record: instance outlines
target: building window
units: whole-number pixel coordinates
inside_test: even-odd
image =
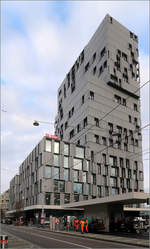
[[[101,66],[99,70],[99,77],[100,77],[103,71],[103,67]]]
[[[135,146],[138,147],[138,141],[139,140],[135,139]]]
[[[42,179],[40,179],[40,193],[42,193]]]
[[[54,177],[52,178],[57,179],[61,178],[60,177],[60,169],[56,167],[54,167]]]
[[[95,123],[95,126],[98,127],[99,127],[99,119],[95,117],[94,119]]]
[[[74,183],[74,193],[81,194],[83,193],[83,185],[80,183]]]
[[[64,196],[64,204],[70,203],[70,194],[65,193]]]
[[[137,104],[134,103],[134,111],[138,111]]]
[[[53,157],[53,162],[54,166],[59,166],[59,156],[54,154]]]
[[[59,142],[54,141],[54,153],[60,154],[59,153],[59,149],[60,145]]]
[[[103,145],[107,145],[106,138],[107,137],[102,137],[102,143]]]
[[[65,156],[64,157],[64,168],[68,168],[69,166],[69,157]]]
[[[112,188],[112,195],[120,194],[119,193],[119,189],[117,188]]]
[[[74,169],[81,170],[82,170],[83,162],[83,160],[75,158],[73,160],[73,165]]]
[[[106,154],[102,154],[102,158],[103,164],[106,164]]]
[[[109,156],[109,163],[110,165],[115,167],[116,165],[117,167],[117,157],[113,156]]]
[[[108,166],[106,164],[104,167],[104,175],[108,175]]]
[[[109,146],[112,147],[113,147],[113,139],[110,138],[109,141]]]
[[[83,172],[82,176],[83,178],[83,182],[86,183],[88,182],[88,172]]]
[[[106,67],[107,69],[107,60],[106,60],[103,65],[105,69]]]
[[[86,160],[86,167],[88,172],[90,172],[90,161],[88,160]]]
[[[51,140],[47,140],[46,138],[45,143],[45,149],[47,152],[51,152]]]
[[[97,196],[100,197],[102,196],[101,186],[97,186]]]
[[[87,116],[83,121],[83,125],[84,129],[88,124],[87,119]]]
[[[96,51],[93,55],[93,63],[95,61],[96,57]]]
[[[99,144],[99,136],[98,135],[94,135],[95,139],[95,142]]]
[[[115,102],[119,104],[121,104],[121,97],[117,95],[114,95]]]
[[[125,168],[122,168],[121,171],[121,177],[124,178],[125,178],[125,174],[126,176],[125,172]]]
[[[132,122],[131,115],[127,116],[129,117],[129,123],[131,123]]]
[[[77,202],[79,201],[79,194],[74,194],[74,201]]]
[[[126,168],[130,168],[130,160],[128,159],[126,159]]]
[[[94,162],[94,151],[91,151],[91,161]]]
[[[124,145],[124,151],[128,151],[128,146],[125,142]]]
[[[45,205],[50,205],[51,203],[51,193],[50,192],[46,192],[45,195]]]
[[[115,187],[117,186],[117,178],[113,177],[110,177],[110,186]]]
[[[74,134],[74,130],[75,129],[71,130],[70,135],[70,139],[73,138]]]
[[[112,134],[113,130],[113,124],[112,123],[108,123],[109,129],[109,133]]]
[[[143,172],[141,171],[139,171],[139,180],[143,180]]]
[[[101,175],[101,164],[97,163],[97,167],[98,171],[97,169],[99,175],[100,173]]]
[[[76,157],[84,159],[85,155],[85,148],[77,146],[76,147],[76,151],[75,155]]]
[[[87,72],[89,68],[89,62],[88,62],[85,67],[85,72]]]
[[[84,195],[83,198],[83,200],[88,200],[88,195]]]
[[[51,167],[47,165],[45,167],[45,178],[47,179],[51,178]]]
[[[64,143],[64,155],[70,156],[69,155],[69,144]]]
[[[82,97],[82,104],[84,104],[84,94]]]
[[[97,74],[96,73],[97,66],[96,68],[96,65],[93,69],[93,75]]]
[[[92,174],[92,178],[91,181],[92,179],[91,183],[95,185],[96,185],[96,174]]]
[[[90,100],[94,100],[94,92],[92,91],[90,91]]]
[[[118,168],[114,167],[111,167],[111,176],[117,177],[118,175]]]
[[[74,170],[73,172],[74,182],[79,182],[79,171],[78,170]]]
[[[54,205],[60,205],[60,193],[54,193]]]
[[[69,181],[70,179],[70,170],[65,168],[64,171],[64,179],[65,181]]]
[[[124,162],[123,158],[120,158],[120,167],[123,167],[124,166]]]
[[[126,107],[126,99],[123,98],[122,101],[124,102],[122,103],[124,107],[125,105]]]
[[[104,47],[101,51],[100,55],[100,59],[103,57],[106,52],[106,48]]]
[[[81,127],[79,123],[77,126],[77,133],[79,133],[81,129]]]
[[[65,192],[65,182],[64,181],[60,181],[54,180],[54,192]]]

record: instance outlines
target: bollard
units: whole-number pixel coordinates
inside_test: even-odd
[[[8,248],[8,236],[6,235],[1,235],[1,248]]]

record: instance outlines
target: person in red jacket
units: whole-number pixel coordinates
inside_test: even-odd
[[[80,220],[76,219],[76,231],[80,230],[79,229],[79,221]]]
[[[85,224],[85,230],[87,234],[88,232],[88,219],[86,217]]]
[[[83,220],[80,221],[81,227],[81,232],[83,235],[84,231],[84,227],[85,221]]]

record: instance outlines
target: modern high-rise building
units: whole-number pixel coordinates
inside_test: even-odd
[[[59,139],[86,146],[90,149],[90,155],[93,171],[95,174],[95,185],[100,186],[101,196],[105,196],[133,192],[143,192],[143,172],[142,157],[141,153],[142,149],[140,100],[140,93],[139,89],[140,83],[138,40],[137,36],[109,15],[106,16],[97,30],[79,56],[64,80],[58,90],[58,110],[55,122],[55,133]],[[98,193],[96,192],[91,195],[97,197]],[[97,173],[100,172],[100,177]]]

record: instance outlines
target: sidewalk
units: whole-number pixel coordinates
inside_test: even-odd
[[[17,236],[11,234],[7,232],[8,238],[8,248],[15,248],[13,249],[20,248],[24,248],[28,249],[33,248],[38,248],[38,246],[27,241],[18,237],[15,237]]]
[[[118,236],[113,235],[101,234],[87,233],[81,234],[80,232],[68,231],[70,232],[64,231],[54,231],[54,233],[61,233],[75,236],[88,238],[93,239],[106,241],[111,242],[121,243],[124,244],[137,246],[144,247],[150,247],[150,241],[148,240],[142,239],[130,238]],[[53,232],[46,228],[42,229],[43,228],[39,228],[37,229]]]

